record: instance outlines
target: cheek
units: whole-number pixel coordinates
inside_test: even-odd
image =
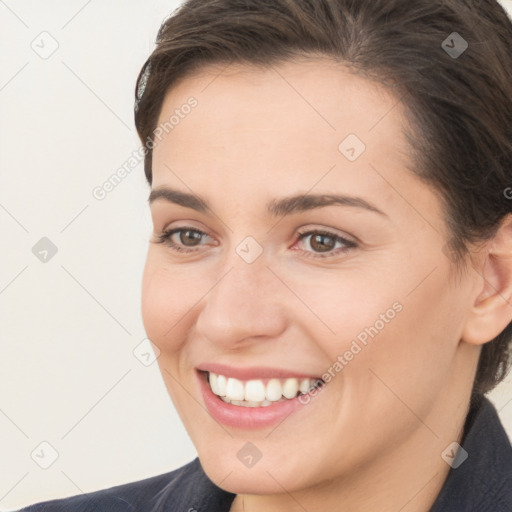
[[[292,314],[294,319],[299,322],[308,330],[309,338],[316,341],[333,362],[341,354],[350,349],[352,342],[356,341],[363,347],[367,346],[371,340],[383,335],[402,313],[403,308],[400,303],[396,284],[392,286],[377,275],[355,265],[351,267],[347,264],[345,270],[336,274],[332,272],[322,273],[317,269],[294,276],[290,275],[288,282],[299,300],[295,300],[291,297],[288,304],[295,309]]]
[[[175,351],[179,349],[190,322],[193,307],[200,296],[196,286],[191,286],[190,278],[186,279],[168,265],[164,259],[150,250],[145,265],[142,283],[142,299],[141,303],[143,323],[148,336],[155,345],[163,352]]]
[[[425,282],[412,293],[406,292],[399,295],[402,309],[370,342],[368,346],[357,357],[360,364],[356,367],[347,369],[366,396],[372,397],[373,405],[368,407],[373,410],[390,411],[398,415],[405,404],[421,417],[425,417],[436,397],[440,395],[449,383],[458,344],[458,334],[460,319],[453,312],[453,304],[456,298],[447,286],[441,274]]]
[[[406,393],[414,381],[418,384],[417,390],[427,387],[434,389],[447,377],[449,368],[457,346],[459,324],[453,313],[453,306],[457,299],[446,284],[448,276],[441,275],[444,269],[438,269],[439,275],[432,276],[416,288],[426,272],[420,271],[410,272],[388,272],[380,274],[353,269],[337,279],[316,279],[312,281],[303,277],[302,282],[297,281],[294,288],[309,308],[309,334],[322,348],[331,364],[325,370],[333,377],[343,374],[362,392],[376,377],[370,370]]]

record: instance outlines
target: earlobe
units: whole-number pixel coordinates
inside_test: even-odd
[[[512,214],[508,214],[502,221],[499,228],[494,237],[485,244],[479,266],[473,269],[481,276],[478,281],[480,289],[475,292],[475,299],[462,334],[463,341],[476,345],[481,345],[492,340],[503,331],[512,320]]]

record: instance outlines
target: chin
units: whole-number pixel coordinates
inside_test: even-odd
[[[216,446],[212,450],[198,451],[201,465],[209,478],[219,487],[229,492],[237,494],[278,494],[283,492],[283,487],[289,492],[293,492],[311,485],[311,480],[315,479],[316,472],[320,469],[311,461],[304,460],[298,461],[276,451],[274,457],[269,457],[263,453],[262,458],[251,467],[246,467],[240,460],[238,456],[247,441],[242,439],[230,438],[228,442],[231,448],[227,449]],[[268,450],[273,449],[270,444]]]

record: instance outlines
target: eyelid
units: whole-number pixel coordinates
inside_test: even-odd
[[[314,233],[323,234],[344,240],[344,241],[358,245],[361,242],[355,237],[339,231],[333,228],[328,228],[317,226],[308,226],[306,227],[300,228],[296,231],[299,237],[303,235],[308,234]]]

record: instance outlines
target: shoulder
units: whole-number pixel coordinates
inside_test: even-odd
[[[173,471],[141,480],[71,497],[38,503],[22,509],[18,512],[147,512],[179,510],[189,511],[195,501],[204,502],[205,496],[209,500],[229,503],[235,497],[215,486],[208,478],[203,471],[198,458]]]

